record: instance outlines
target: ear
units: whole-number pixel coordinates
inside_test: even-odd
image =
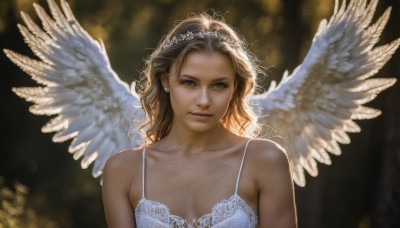
[[[160,76],[160,80],[165,91],[168,92],[170,90],[169,79],[168,75],[166,74],[162,74],[164,75]]]

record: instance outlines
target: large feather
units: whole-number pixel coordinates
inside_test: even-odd
[[[327,152],[337,155],[342,154],[338,143],[346,144],[351,142],[347,132],[359,132],[361,128],[352,120],[359,119],[371,119],[379,115],[381,111],[361,106],[376,97],[378,93],[393,85],[396,80],[392,78],[369,79],[388,61],[400,44],[400,39],[379,47],[375,47],[390,15],[390,7],[372,26],[371,23],[378,1],[354,0],[347,5],[345,1],[340,6],[336,0],[334,13],[328,23],[325,19],[321,22],[310,49],[303,62],[290,76],[286,74],[277,87],[271,87],[266,93],[254,96],[254,105],[261,107],[262,117],[262,122],[275,129],[277,133],[286,140],[282,143],[286,149],[290,162],[294,180],[300,187],[305,185],[304,168],[311,176],[317,176],[318,172],[316,161],[327,164],[332,163]]]
[[[36,12],[42,22],[44,31],[26,14],[22,12],[22,17],[26,25],[18,25],[19,29],[25,40],[34,53],[41,60],[35,60],[8,50],[4,50],[8,58],[44,87],[13,88],[14,92],[19,96],[35,104],[29,108],[32,113],[39,115],[57,115],[42,128],[42,132],[55,132],[53,142],[62,142],[73,138],[69,151],[76,160],[82,158],[81,163],[82,168],[87,168],[94,160],[95,162],[92,173],[94,177],[100,176],[105,163],[110,156],[124,149],[137,146],[142,143],[141,137],[138,132],[128,136],[131,120],[133,112],[135,120],[144,119],[144,113],[140,106],[139,98],[133,89],[131,93],[127,84],[121,81],[111,67],[105,50],[102,44],[93,39],[79,24],[66,1],[61,0],[61,8],[52,0],[48,0],[49,7],[53,18],[48,15],[43,8],[34,3]]]

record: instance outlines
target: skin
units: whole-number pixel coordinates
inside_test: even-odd
[[[166,137],[146,148],[145,198],[167,205],[171,213],[191,221],[211,212],[212,207],[217,203],[233,195],[237,176],[245,145],[249,139],[235,135],[222,127],[220,121],[227,111],[234,92],[235,73],[228,58],[218,52],[195,52],[188,55],[178,75],[172,73],[162,78],[163,85],[169,92],[174,115],[171,131]],[[259,227],[297,227],[293,188],[287,156],[281,147],[268,140],[253,139],[249,144],[241,174],[238,194],[248,204],[259,219]],[[108,227],[135,227],[134,210],[142,196],[142,149],[138,150],[129,150],[119,153],[108,160],[103,172],[103,200]]]

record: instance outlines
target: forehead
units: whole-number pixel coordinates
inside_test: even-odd
[[[221,53],[217,52],[200,51],[198,52],[193,52],[188,54],[182,64],[179,75],[188,75],[202,79],[220,77],[226,77],[233,80],[235,75],[235,73],[230,59],[226,56]]]

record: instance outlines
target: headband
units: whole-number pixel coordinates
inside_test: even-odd
[[[189,41],[195,38],[196,37],[203,38],[207,37],[212,38],[224,39],[225,40],[224,36],[220,33],[216,31],[206,31],[208,32],[203,31],[192,33],[194,32],[189,31],[184,34],[180,34],[171,38],[170,40],[165,41],[165,44],[163,45],[163,49],[166,49],[173,45],[183,41]]]

